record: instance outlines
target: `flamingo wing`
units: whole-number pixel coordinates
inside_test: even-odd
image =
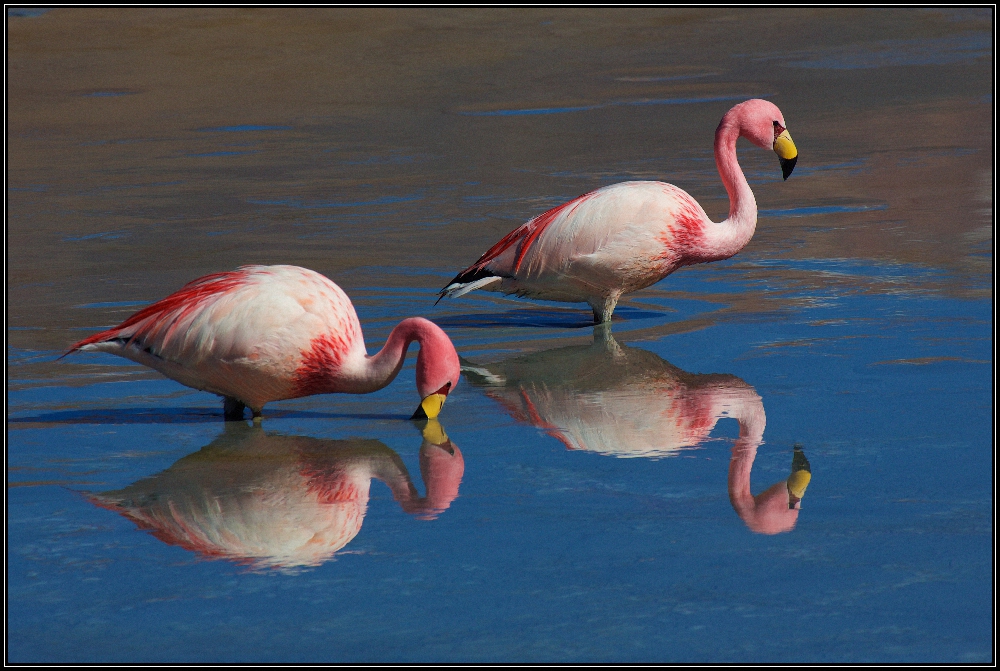
[[[499,280],[505,277],[515,277],[531,247],[550,225],[556,220],[563,219],[596,192],[591,192],[538,215],[508,234],[489,249],[473,264],[459,273],[440,293],[441,297],[447,296],[456,297]]]
[[[348,297],[332,282],[318,273],[291,266],[245,266],[234,271],[214,274],[194,280],[175,293],[139,311],[117,327],[95,334],[73,345],[68,352],[84,349],[115,353],[151,367],[184,384],[226,395],[251,403],[265,396],[275,399],[287,396],[296,382],[299,367],[321,343],[323,349],[334,346],[345,354],[364,354],[364,343],[358,319]]]

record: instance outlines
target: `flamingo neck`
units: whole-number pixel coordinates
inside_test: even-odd
[[[458,357],[448,336],[437,326],[424,318],[406,318],[393,329],[381,351],[373,356],[365,357],[355,388],[346,391],[365,393],[378,390],[388,385],[395,378],[402,367],[407,349],[414,340],[420,344],[416,365],[417,390],[422,398],[438,390],[439,381],[436,386],[431,383],[441,377],[439,368],[451,366],[458,371]]]
[[[745,247],[754,234],[757,218],[757,205],[752,191],[737,160],[736,143],[742,131],[738,115],[730,111],[722,120],[716,132],[714,148],[717,168],[730,200],[729,216],[726,220],[708,229],[706,242],[712,253],[712,260],[719,260],[731,257]]]
[[[366,357],[359,385],[356,390],[352,389],[352,393],[366,393],[376,391],[385,387],[395,379],[403,365],[408,347],[413,341],[422,342],[422,334],[418,324],[412,319],[406,319],[399,323],[390,334],[382,349],[375,355]]]

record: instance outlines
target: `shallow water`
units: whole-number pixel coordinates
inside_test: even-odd
[[[8,11],[7,529],[8,661],[530,661],[993,662],[993,342],[992,10],[94,10]],[[394,384],[370,396],[321,396],[272,404],[261,427],[224,425],[219,401],[110,354],[60,356],[67,346],[199,276],[249,263],[291,263],[319,270],[340,284],[355,302],[371,352],[403,316],[426,315],[450,333],[467,369],[436,425],[415,425],[412,357]],[[784,183],[774,157],[741,143],[739,156],[761,208],[757,233],[745,250],[729,261],[690,267],[622,300],[610,333],[590,326],[587,306],[526,301],[480,292],[434,306],[437,290],[505,233],[537,213],[599,186],[627,179],[662,179],[686,189],[718,220],[728,209],[710,147],[717,120],[734,102],[763,96],[780,106],[801,154],[794,174]],[[787,508],[790,488],[802,495],[798,510]]]

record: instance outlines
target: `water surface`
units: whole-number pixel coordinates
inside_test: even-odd
[[[8,10],[7,351],[7,502],[8,658],[10,662],[384,661],[993,662],[993,267],[992,10],[698,10],[78,9]],[[225,425],[219,401],[110,354],[61,355],[67,346],[203,275],[249,263],[291,263],[326,273],[352,296],[372,351],[403,316],[428,316],[448,331],[463,359],[464,376],[435,425],[408,422],[416,400],[412,358],[393,385],[370,396],[322,396],[272,404],[261,427]],[[434,305],[437,290],[505,233],[537,213],[600,186],[628,179],[666,180],[687,190],[718,220],[729,207],[712,158],[713,129],[732,103],[761,96],[780,106],[801,154],[794,175],[783,183],[775,157],[740,143],[740,159],[761,208],[758,229],[747,249],[728,261],[688,268],[621,301],[610,331],[592,328],[588,306],[525,301],[482,292]]]

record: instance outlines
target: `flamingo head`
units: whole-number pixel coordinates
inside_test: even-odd
[[[777,154],[782,171],[783,179],[787,179],[792,172],[797,160],[797,150],[787,129],[782,113],[774,104],[762,99],[751,99],[733,107],[724,118],[723,123],[728,119],[738,126],[740,135],[746,138],[759,147],[771,149]]]
[[[420,344],[416,368],[416,378],[417,388],[422,400],[411,419],[433,419],[439,414],[448,395],[458,383],[460,375],[460,367],[458,355],[450,339],[441,328],[426,319],[419,319],[416,330],[416,339]]]

